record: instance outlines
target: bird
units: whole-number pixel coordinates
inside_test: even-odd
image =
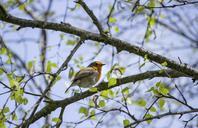
[[[72,81],[70,85],[66,90],[65,93],[69,90],[69,88],[76,85],[83,88],[89,88],[96,84],[99,80],[101,76],[102,68],[105,64],[101,63],[103,62],[97,61],[95,61],[91,63],[85,68],[84,68],[77,72]]]

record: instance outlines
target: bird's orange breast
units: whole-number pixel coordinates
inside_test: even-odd
[[[101,73],[102,67],[97,67],[98,75],[97,81],[100,79],[101,75]]]

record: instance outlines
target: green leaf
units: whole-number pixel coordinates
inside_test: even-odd
[[[124,87],[126,88],[122,89],[122,93],[126,95],[130,94],[129,93],[129,88],[128,87]]]
[[[69,40],[65,43],[68,45],[72,45],[72,46],[76,44],[77,42],[74,40]]]
[[[107,98],[108,98],[108,92],[109,94],[108,90],[105,90],[101,92],[100,95],[101,96]]]
[[[52,62],[51,61],[51,66],[55,68],[57,67],[57,64]]]
[[[148,28],[148,30],[146,32],[145,38],[146,42],[149,42],[150,38],[152,34],[152,32],[151,28]]]
[[[11,57],[10,57],[6,60],[6,64],[11,64],[12,62]]]
[[[150,2],[148,4],[149,7],[155,7],[155,0],[150,0]]]
[[[166,61],[162,63],[161,64],[161,65],[166,67],[168,64]]]
[[[76,5],[75,9],[78,9],[82,6],[80,4],[76,3]],[[74,11],[73,9],[72,11]]]
[[[12,120],[17,121],[18,119],[17,115],[15,114],[17,113],[13,113],[12,116]]]
[[[119,31],[120,31],[117,25],[116,27],[115,25],[114,30],[117,34]]]
[[[144,7],[142,6],[138,6],[136,10],[135,11],[136,14],[142,13],[144,11]]]
[[[23,102],[23,100],[22,96],[16,93],[15,94],[15,101],[19,103],[20,104],[24,103]]]
[[[0,49],[0,54],[6,54],[7,53],[7,49],[3,47],[1,48]]]
[[[144,99],[139,99],[141,100],[136,101],[136,103],[138,106],[145,107],[147,103],[146,102]]]
[[[100,100],[99,103],[100,108],[101,107],[105,107],[106,104],[104,100]]]
[[[56,123],[62,122],[61,121],[59,118],[55,117],[51,119],[53,120],[52,121]]]
[[[80,113],[86,115],[84,116],[88,116],[88,109],[84,107],[80,107],[79,112]]]
[[[155,86],[160,87],[161,86],[161,82],[160,81],[156,83]]]
[[[160,87],[159,90],[160,93],[164,95],[166,95],[170,92],[169,91],[168,89],[164,87]]]
[[[126,70],[126,68],[125,67],[117,66],[116,66],[114,70],[118,70],[121,76],[122,75],[123,75]]]
[[[8,113],[10,111],[9,107],[5,107],[3,110],[3,113]]]
[[[155,17],[150,17],[149,22],[150,27],[152,27],[156,24],[156,20]]]
[[[148,118],[152,118],[154,116],[148,113],[147,115],[146,113],[145,119]],[[149,125],[152,121],[153,120],[147,120],[147,122]]]
[[[92,87],[88,89],[90,90],[88,91],[93,92],[97,92],[98,91],[96,87]]]
[[[25,8],[25,4],[21,4],[18,8],[20,8],[18,9],[23,11]]]
[[[159,99],[158,102],[158,104],[161,110],[163,110],[163,108],[165,104],[165,100],[163,99]]]
[[[57,64],[50,61],[47,62],[47,67],[46,71],[49,72],[51,72],[52,68],[56,68],[57,66]]]
[[[144,61],[149,60],[148,55],[149,54],[145,54],[144,57]]]
[[[125,67],[121,67],[119,68],[122,74],[124,74],[126,70],[126,68]]]
[[[91,107],[95,107],[95,104],[93,100],[89,100],[89,106]]]
[[[116,85],[117,81],[117,79],[115,78],[110,78],[108,82],[108,87],[110,87]]]
[[[25,106],[28,102],[28,99],[27,98],[23,98],[23,103]]]
[[[61,76],[57,76],[55,82],[54,80],[54,85],[57,81],[61,80]]]
[[[169,93],[169,89],[164,86],[166,86],[165,83],[159,82],[157,82],[156,85],[157,89],[158,87],[158,91],[160,94],[167,95]]]
[[[17,78],[15,78],[17,82],[22,82],[22,81],[25,77],[25,75],[21,76],[14,76]]]
[[[27,65],[28,70],[31,70],[33,67],[35,63],[35,61],[29,61]]]
[[[68,76],[70,80],[74,75],[75,73],[74,74],[74,69],[71,67],[69,71],[69,75]]]
[[[23,97],[24,91],[19,85],[13,85],[14,91],[12,91],[11,95],[10,99],[11,97],[11,100],[15,100],[17,103],[26,105],[28,103],[28,99]]]
[[[114,91],[110,89],[106,90],[105,90],[100,93],[100,97],[101,96],[105,98],[114,97],[115,95]]]
[[[155,107],[152,106],[150,109],[151,112],[156,112],[157,111]]]
[[[109,80],[111,75],[111,71],[110,70],[107,74],[107,79]]]
[[[123,124],[124,126],[128,126],[130,123],[131,122],[127,119],[125,119],[124,121],[123,119]]]
[[[95,110],[91,110],[90,115],[91,115],[91,119],[94,120],[96,119],[95,112]]]
[[[108,92],[111,97],[114,97],[115,95],[113,90],[109,89]]]
[[[4,72],[3,68],[0,68],[0,74],[1,76]]]
[[[152,87],[150,89],[145,92],[154,92],[152,91],[156,88]]]
[[[110,17],[109,20],[110,23],[116,23],[117,21],[117,19],[112,17]]]
[[[154,89],[153,92],[154,95],[159,96],[161,95],[157,89]]]
[[[119,67],[119,65],[117,63],[113,65],[109,71],[108,71],[107,76],[108,82],[111,78],[111,74],[114,70],[118,69],[116,70],[120,70]]]
[[[126,102],[130,105],[132,105],[132,101],[131,98],[128,97],[126,100]]]
[[[5,124],[5,121],[0,121],[0,128],[7,128]]]
[[[19,86],[19,82],[12,77],[14,76],[10,76],[9,79],[10,86],[12,89],[18,86]]]

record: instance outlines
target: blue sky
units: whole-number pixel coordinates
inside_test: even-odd
[[[144,44],[144,48],[172,59],[178,61],[178,56],[183,62],[191,64],[197,60],[197,49],[186,48],[190,45],[189,41],[175,34],[164,28],[159,26],[155,26],[155,29],[157,37],[156,39],[151,41]],[[20,56],[23,60],[27,62],[31,60],[36,60],[36,70],[39,71],[40,69],[40,64],[38,63],[40,51],[39,52],[40,45],[37,43],[29,41],[24,41],[20,43],[13,43],[12,40],[18,40],[22,38],[29,38],[38,40],[41,31],[40,29],[24,28],[18,31],[14,30],[17,28],[7,24],[3,29],[0,29],[0,35],[2,35],[7,45]],[[141,42],[144,35],[145,29],[145,22],[141,23],[143,18],[140,16],[136,18],[132,21],[128,20],[130,13],[129,11],[122,11],[121,15],[115,16],[118,21],[114,26],[130,26],[126,30],[121,28],[120,27],[120,31],[124,31],[123,35],[116,35],[115,31],[112,35],[121,39],[140,46],[137,42]],[[67,46],[66,44],[67,40],[76,38],[72,35],[64,34],[64,38],[65,39],[61,40],[59,35],[63,33],[48,30],[48,44],[47,59],[56,63],[60,66],[64,60],[69,54],[73,46]],[[86,13],[81,9],[83,8],[79,8],[74,11],[68,10],[66,21],[74,26],[82,28],[93,32],[97,32],[97,28],[93,26],[92,22]],[[93,41],[86,41],[74,56],[72,60],[69,65],[75,68],[75,71],[79,70],[74,63],[74,59],[78,59],[81,55],[83,57],[84,63],[82,63],[82,67],[87,65],[92,61],[85,61],[92,57],[98,48]],[[65,94],[64,91],[66,87],[70,81],[68,78],[68,70],[61,73],[62,80],[56,83],[53,87],[51,93],[55,95],[52,95],[53,99],[62,99],[67,97],[71,94]],[[102,2],[89,1],[87,0],[87,4],[93,9],[99,20],[104,22],[104,18],[106,17],[109,4],[113,2],[112,0],[108,1],[103,0]],[[65,112],[64,121],[69,122],[79,120],[80,117],[78,113],[79,106],[83,104],[87,104],[89,99],[89,98],[80,101],[76,103],[70,105],[66,108]],[[115,55],[114,64],[118,63],[122,66],[126,66],[130,64],[135,63],[140,59],[143,64],[143,59],[133,54],[124,51]],[[148,95],[144,92],[150,87],[157,81],[161,80],[161,81],[169,83],[170,79],[158,78],[153,80],[147,80],[141,83],[137,83],[132,86],[131,90],[136,89],[133,87],[141,85],[139,88],[139,92],[134,93],[134,99],[140,97],[144,97]],[[106,45],[100,54],[96,58],[95,60],[100,60],[107,64],[103,70],[103,79],[107,80],[105,75],[111,67],[111,62],[112,46]],[[63,19],[63,15],[64,15],[67,4],[63,1],[58,0],[53,3],[52,9],[55,13],[55,16],[51,19],[49,21],[60,23]],[[125,76],[131,75],[140,72],[138,64],[135,64],[129,67],[124,75]],[[15,8],[16,9],[10,9],[10,13],[17,17],[30,18],[24,15],[24,13]],[[33,97],[27,96],[29,99],[28,105],[24,106],[24,109],[30,109],[37,99]],[[155,69],[159,68],[147,62],[146,65],[140,71],[146,71]],[[142,111],[143,110],[133,105],[129,108],[131,108],[133,114],[141,115]],[[187,81],[193,84],[189,79],[185,79],[180,78],[174,82],[183,85]],[[88,122],[77,127],[83,127],[92,128],[92,122]],[[170,120],[170,118],[166,118],[156,123],[156,125],[162,124],[166,124],[167,120]],[[0,105],[2,107],[6,99],[10,95],[3,95]],[[57,117],[59,113],[60,108],[52,113],[52,117]],[[193,106],[198,106],[195,101],[197,101],[197,97],[196,99],[191,99],[190,102]],[[122,125],[122,120],[126,116],[117,116],[116,118]],[[178,128],[184,124],[175,121],[173,127],[177,126]],[[30,126],[32,128],[39,125],[40,121]],[[71,1],[69,1],[69,7],[74,7],[74,3]],[[187,47],[183,49],[176,49],[170,50],[174,47]],[[189,9],[189,12],[192,12],[192,18],[194,15],[195,14],[193,9]],[[42,81],[38,77],[37,82],[42,86]],[[166,13],[161,10],[161,14],[166,18]],[[113,106],[115,103],[109,103],[107,108]],[[14,101],[9,101],[9,105],[12,106]],[[38,3],[34,4],[42,9]],[[179,13],[180,9],[174,9]],[[57,47],[60,42],[61,47]],[[39,14],[37,17],[42,19]],[[131,84],[122,86],[129,86],[133,84]],[[105,118],[111,118],[109,115]],[[31,83],[27,85],[31,87]],[[116,88],[115,91],[121,88]],[[152,124],[155,125],[155,120]],[[39,107],[42,108],[43,104]],[[2,1],[6,3],[6,0]],[[124,18],[120,17],[124,15]],[[60,96],[61,97],[54,96],[56,95]],[[100,4],[102,6],[100,9]],[[2,23],[0,21],[0,26]],[[142,127],[140,125],[138,128]]]

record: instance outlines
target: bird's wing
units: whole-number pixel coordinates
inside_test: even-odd
[[[78,72],[76,74],[73,80],[73,82],[74,82],[83,78],[87,77],[96,73],[97,71],[95,69],[88,67],[89,68],[82,69]]]

